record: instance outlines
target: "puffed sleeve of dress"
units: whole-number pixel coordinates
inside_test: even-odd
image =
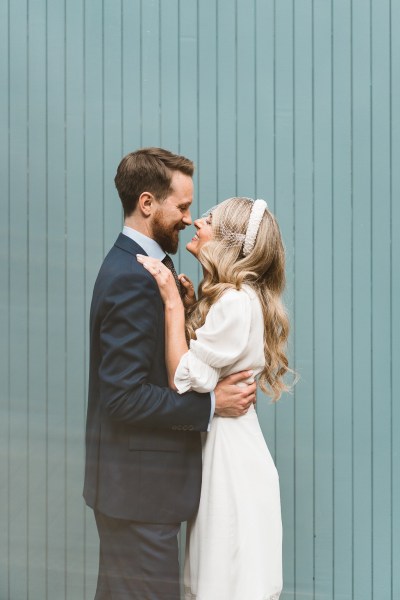
[[[216,303],[212,305],[206,317],[205,323],[196,332],[197,340],[191,340],[189,350],[182,357],[176,371],[174,381],[178,393],[184,393],[190,389],[200,392],[206,392],[214,390],[220,377],[221,369],[233,364],[244,352],[248,344],[251,320],[251,301],[245,290],[228,289]]]

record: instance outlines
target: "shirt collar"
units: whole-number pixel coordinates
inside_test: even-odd
[[[132,228],[124,225],[122,233],[134,241],[143,248],[148,256],[161,260],[165,259],[166,253],[162,249],[158,243],[154,240]]]

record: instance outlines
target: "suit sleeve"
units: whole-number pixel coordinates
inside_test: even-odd
[[[210,395],[193,392],[181,395],[167,387],[159,387],[149,382],[158,343],[164,343],[158,339],[158,333],[163,327],[163,305],[154,281],[149,276],[136,273],[121,276],[113,282],[112,290],[105,296],[103,313],[100,329],[101,361],[99,369],[100,391],[100,398],[103,409],[109,418],[135,426],[168,429],[175,429],[181,425],[197,431],[206,431],[209,422],[211,401]]]

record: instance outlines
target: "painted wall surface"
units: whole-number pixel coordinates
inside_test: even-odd
[[[159,145],[187,155],[197,163],[195,216],[220,200],[235,194],[266,198],[279,220],[287,249],[287,304],[292,318],[291,360],[301,377],[293,395],[285,395],[276,408],[260,395],[258,409],[263,430],[280,472],[284,529],[284,600],[395,600],[400,598],[400,326],[400,0],[0,0],[0,161],[1,183],[0,244],[0,380],[0,600],[89,600],[93,598],[97,565],[98,540],[91,511],[86,509],[81,498],[84,454],[83,441],[88,368],[88,312],[93,285],[101,260],[121,229],[122,215],[112,178],[122,155],[141,146]],[[178,268],[198,280],[198,268],[183,249],[192,232],[183,232]]]

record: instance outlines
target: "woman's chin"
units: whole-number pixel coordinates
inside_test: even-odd
[[[190,241],[189,241],[186,246],[186,248],[191,254],[197,258],[198,254],[196,246],[194,242]]]

